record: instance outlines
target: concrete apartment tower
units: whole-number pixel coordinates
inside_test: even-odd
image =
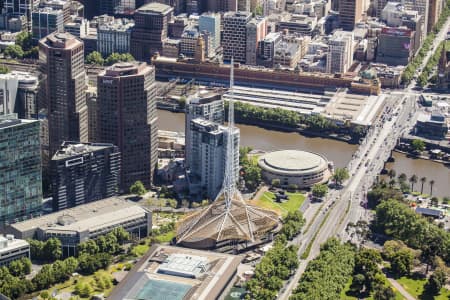
[[[332,37],[329,41],[329,52],[327,58],[327,73],[333,74],[336,73],[344,73],[350,68],[353,63],[353,41],[354,39],[353,32],[348,32],[339,30],[334,33]]]
[[[424,36],[425,38],[425,33],[430,32],[432,28],[428,28],[429,14],[431,0],[403,0],[402,1],[398,1],[400,2],[404,5],[407,10],[414,10],[418,12],[424,19],[423,24],[424,22]]]
[[[223,126],[225,116],[224,107],[224,102],[220,94],[205,91],[201,91],[193,95],[187,99],[185,122],[186,150],[186,156],[185,165],[189,168],[193,161],[192,150],[194,146],[192,143],[191,134],[191,121],[198,118],[212,122]]]
[[[190,139],[189,160],[190,158],[189,172],[189,176],[188,180],[190,193],[193,195],[199,195],[215,200],[222,187],[227,166],[227,143],[232,142],[235,145],[233,153],[231,154],[233,167],[233,181],[238,182],[239,158],[239,148],[240,132],[238,128],[229,128],[201,118],[197,118],[190,122],[189,136],[186,135],[186,139]],[[232,129],[231,136],[227,132]],[[227,139],[231,138],[231,141]]]
[[[150,187],[157,160],[157,125],[156,102],[154,93],[155,69],[145,63],[135,62],[132,63],[118,63],[108,68],[98,75],[98,93],[97,97],[98,119],[98,142],[111,143],[118,146],[121,153],[122,170],[121,175],[121,189],[126,192],[133,183],[140,179],[146,187]]]
[[[210,33],[211,35],[211,43],[214,50],[214,51],[218,48],[220,47],[220,29],[221,17],[219,13],[212,13],[208,12],[210,13],[205,13],[200,16],[199,19],[199,31],[201,32],[205,31]]]
[[[88,137],[88,128],[87,109],[85,95],[85,90],[86,84],[84,64],[84,47],[83,43],[72,35],[67,33],[52,33],[39,41],[39,54],[46,80],[45,92],[47,97],[46,103],[48,114],[49,140],[50,157],[58,150],[63,141],[75,141],[86,142]]]
[[[339,13],[340,27],[345,30],[350,31],[354,29],[356,23],[360,22],[363,17],[363,0],[339,0]]]
[[[247,34],[246,27],[247,29],[247,24],[250,20],[252,15],[250,12],[226,12],[223,17],[223,31],[222,35],[223,51],[223,59],[226,61],[231,61],[232,56],[236,62],[245,63],[246,61],[246,50]]]
[[[257,17],[259,18],[254,18],[247,23],[246,30],[247,41],[246,44],[246,65],[256,65],[257,53],[258,45],[260,41],[264,39],[267,33],[267,23],[265,17]]]

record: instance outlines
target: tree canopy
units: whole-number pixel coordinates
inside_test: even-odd
[[[13,44],[15,45],[10,45],[4,50],[4,54],[12,58],[19,58],[19,59],[23,58],[24,54],[25,54],[22,48],[18,45]]]
[[[239,159],[241,167],[241,173],[244,180],[247,188],[252,190],[256,188],[260,184],[262,180],[261,169],[255,160],[248,157],[248,153],[252,150],[250,147],[241,147],[239,150],[239,155],[240,153]]]
[[[254,277],[246,283],[246,289],[250,293],[246,295],[246,299],[270,300],[274,299],[279,290],[282,286],[283,280],[287,280],[298,266],[297,252],[298,248],[292,245],[287,246],[285,240],[279,239],[274,242],[273,248],[268,251],[265,256],[261,259],[260,263],[256,265]]]
[[[325,184],[315,184],[312,188],[312,195],[317,198],[321,198],[325,197],[328,192],[328,186]]]
[[[321,246],[320,254],[308,264],[305,271],[300,279],[297,287],[290,298],[290,300],[313,300],[317,299],[326,300],[334,300],[340,298],[340,294],[352,273],[355,260],[355,253],[353,247],[349,244],[342,244],[337,238],[330,238],[326,243]]]
[[[85,59],[86,64],[104,65],[104,60],[102,56],[99,52],[95,51],[92,52],[86,56],[86,61]]]
[[[0,65],[0,74],[5,74],[10,72],[8,71],[10,71],[8,67],[4,65]]]
[[[109,66],[114,64],[118,62],[128,62],[133,61],[135,60],[133,56],[129,53],[112,53],[105,59],[104,63]]]
[[[135,195],[140,196],[141,196],[148,192],[147,191],[144,186],[142,182],[139,180],[138,179],[130,188],[130,193]]]
[[[413,141],[412,139],[411,145],[412,149],[417,152],[421,152],[424,151],[426,146],[424,141],[420,139],[414,139]]]
[[[429,259],[439,255],[447,264],[450,263],[450,234],[436,225],[430,222],[425,218],[417,214],[406,205],[395,200],[387,200],[381,202],[376,208],[375,228],[379,231],[394,238],[402,241],[411,248],[422,250],[422,258]]]
[[[300,211],[290,212],[289,212],[285,218],[283,220],[283,226],[279,234],[283,234],[286,238],[287,240],[291,240],[301,232],[301,230],[305,223],[305,219],[304,219],[302,214]]]
[[[345,168],[337,168],[334,170],[334,174],[332,175],[332,179],[335,183],[337,185],[342,185],[343,182],[349,178],[349,174],[347,169]]]
[[[59,239],[55,238],[51,238],[44,242],[32,239],[28,240],[30,247],[30,252],[31,258],[36,260],[43,261],[54,261],[62,257],[62,252],[61,243]]]

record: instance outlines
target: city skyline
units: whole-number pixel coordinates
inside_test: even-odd
[[[317,299],[438,299],[450,297],[448,286],[450,226],[450,2],[442,0],[331,0],[157,0],[8,0],[0,1],[0,267],[0,299],[75,299],[82,298],[198,300],[242,298],[260,300]]]

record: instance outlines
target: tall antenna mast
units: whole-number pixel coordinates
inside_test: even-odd
[[[234,129],[234,93],[233,89],[234,85],[234,56],[231,60],[230,77],[230,95],[228,103],[228,124],[226,158],[225,174],[223,188],[226,209],[229,210],[232,202],[232,198],[235,193],[235,184],[234,156],[235,148],[233,135]]]

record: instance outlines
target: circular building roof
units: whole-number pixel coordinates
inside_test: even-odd
[[[328,162],[326,158],[320,155],[313,153],[304,151],[292,150],[283,150],[279,151],[271,152],[262,156],[259,160],[259,166],[264,170],[275,173],[290,175],[305,175],[322,171],[328,167]]]

